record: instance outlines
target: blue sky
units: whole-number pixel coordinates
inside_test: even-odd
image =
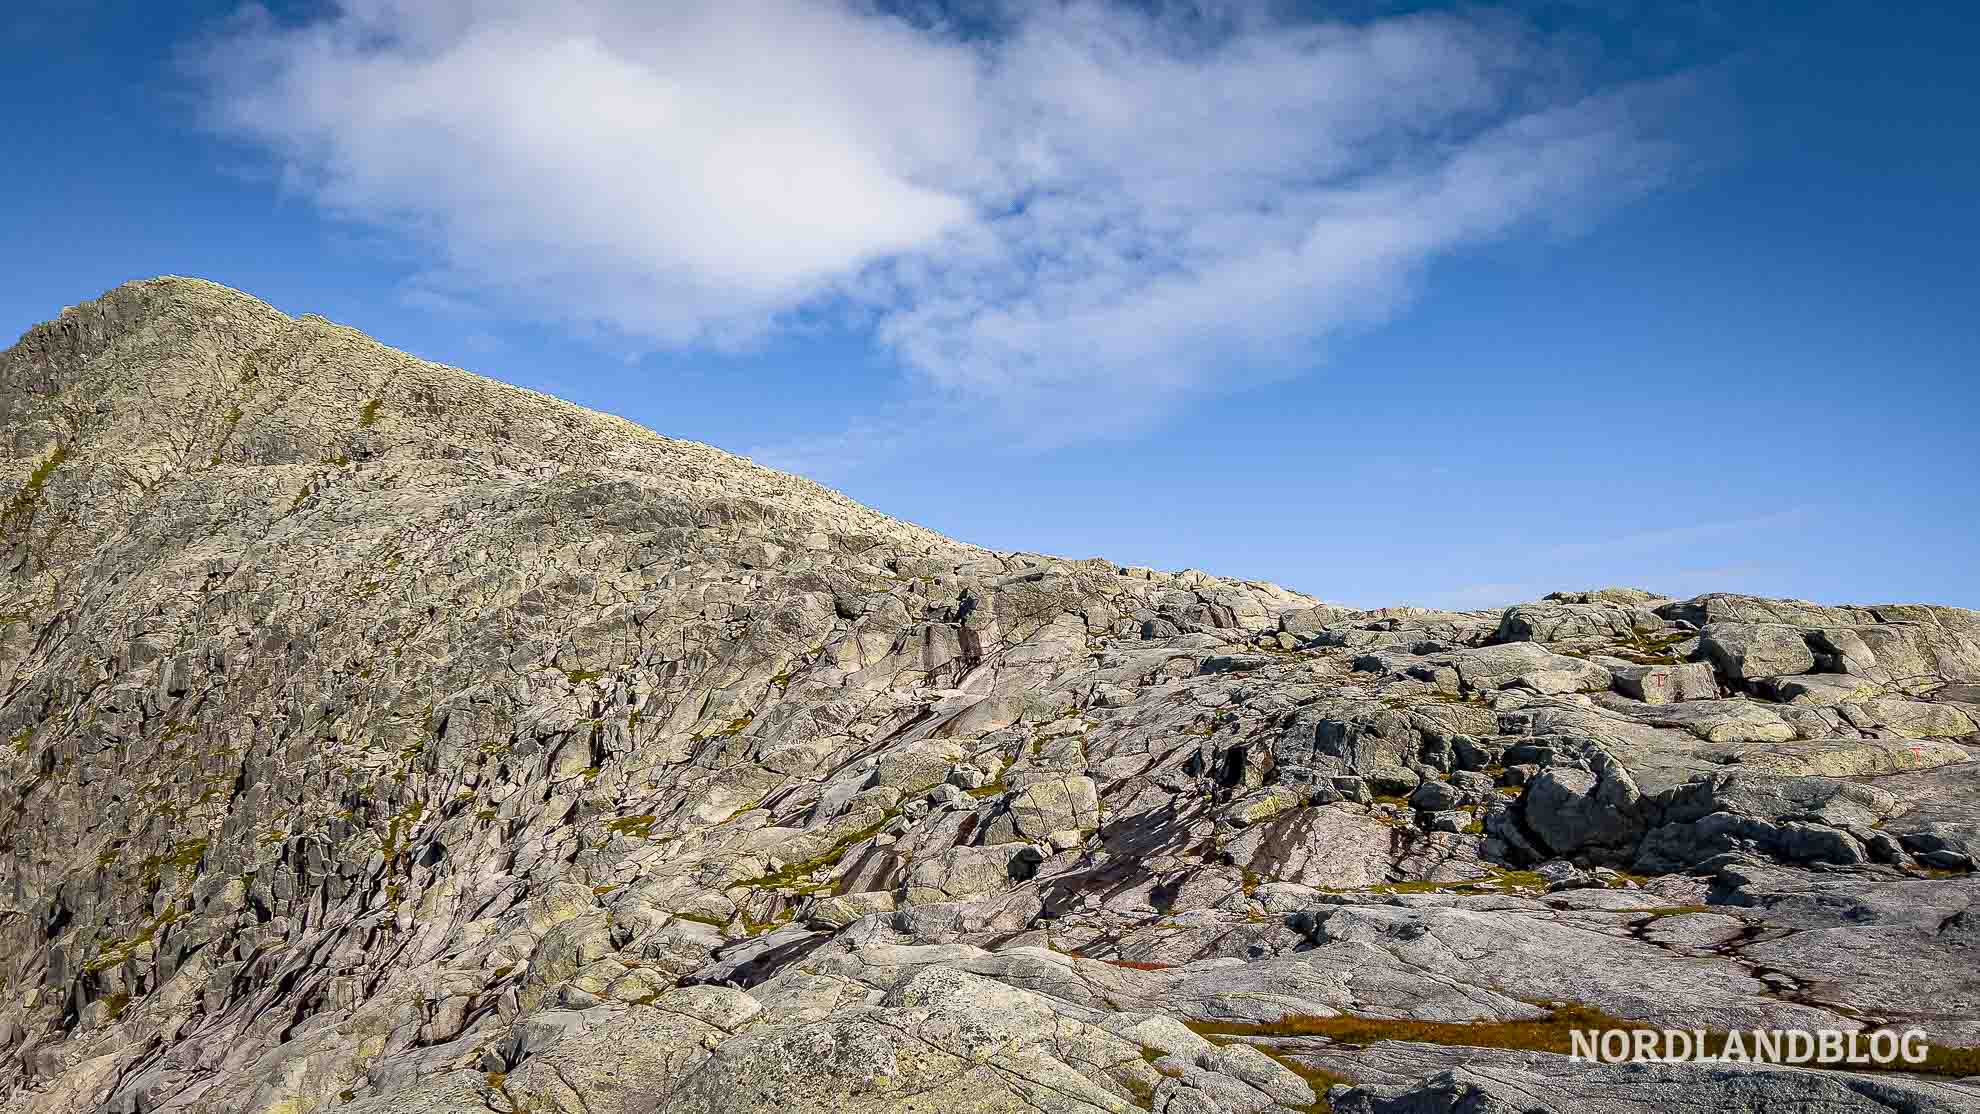
[[[359,327],[388,343],[807,473],[883,510],[978,544],[1267,578],[1338,602],[1476,607],[1615,582],[1680,594],[1719,589],[1837,601],[1928,600],[1980,607],[1980,38],[1962,4],[1913,4],[1898,16],[1843,4],[1216,5],[974,4],[967,13],[754,0],[682,24],[613,0],[578,6],[364,0],[243,17],[232,4],[27,2],[0,16],[0,109],[14,154],[0,183],[0,330],[11,334],[131,277],[193,273]]]

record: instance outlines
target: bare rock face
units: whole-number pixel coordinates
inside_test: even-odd
[[[1980,1109],[1980,1090],[1942,1057],[1928,1074],[1678,1064],[1597,1070],[1502,1035],[1566,1006],[1623,1023],[1704,1028],[1921,1026],[1940,1047],[1979,1047],[1980,613],[1919,605],[1840,607],[1722,595],[1680,601],[1629,588],[1567,593],[1496,611],[1352,610],[1262,583],[967,547],[720,451],[389,350],[353,331],[193,279],[134,282],[31,330],[0,365],[0,1073],[0,1112],[229,1114],[735,1111],[1852,1110]],[[1413,1040],[1315,1036],[1351,1016]]]

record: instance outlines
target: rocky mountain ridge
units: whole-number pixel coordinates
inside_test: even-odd
[[[193,279],[133,282],[31,331],[0,357],[0,679],[0,1112],[945,1111],[1968,1110],[1980,1108],[1980,886],[1980,612],[1920,605],[1838,607],[1719,594],[1679,601],[1625,588],[1573,593],[1488,612],[1345,608],[1262,583],[968,547],[726,453],[387,349],[354,331]],[[1705,1029],[1923,1027],[1936,1048],[1924,1071],[1572,1063],[1562,1053],[1569,1023]]]

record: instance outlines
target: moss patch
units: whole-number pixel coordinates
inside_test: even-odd
[[[1517,888],[1545,889],[1547,881],[1535,872],[1501,870],[1483,878],[1448,881],[1421,881],[1386,883],[1351,891],[1333,890],[1327,892],[1365,892],[1377,894],[1400,894],[1453,892],[1508,893]]]
[[[1267,1056],[1302,1079],[1315,1092],[1315,1103],[1290,1107],[1305,1114],[1328,1114],[1334,1109],[1327,1096],[1332,1087],[1339,1085],[1354,1086],[1357,1082],[1349,1077],[1300,1060],[1269,1046],[1253,1045]]]
[[[644,839],[650,838],[657,817],[650,814],[621,817],[605,822],[604,829],[612,835],[623,835],[631,838]]]
[[[144,945],[150,941],[162,930],[177,921],[181,915],[176,906],[172,906],[146,924],[132,937],[125,939],[114,939],[104,942],[94,957],[82,966],[86,973],[94,974],[117,966],[132,959]]]
[[[1730,914],[1729,910],[1705,905],[1690,904],[1666,907],[1656,907],[1615,911],[1638,915],[1648,919],[1657,919],[1666,917],[1706,913]]]
[[[790,863],[770,874],[738,883],[739,886],[751,888],[792,889],[801,892],[813,892],[833,888],[832,884],[816,884],[808,881],[811,875],[822,869],[836,866],[850,848],[876,835],[897,814],[890,811],[873,824],[840,838],[826,852],[807,860]]]
[[[710,914],[687,911],[675,911],[670,915],[675,919],[707,925],[719,929],[724,929],[729,922]]]
[[[140,880],[148,891],[154,892],[161,888],[167,869],[175,869],[180,872],[183,880],[190,881],[197,873],[209,844],[208,839],[200,838],[172,845],[165,854],[146,857],[139,865]]]
[[[390,867],[407,849],[407,838],[423,817],[425,809],[422,802],[414,801],[405,811],[389,819],[386,833],[380,850]]]
[[[1537,1051],[1567,1055],[1573,1051],[1571,1034],[1578,1030],[1645,1030],[1657,1027],[1613,1016],[1583,1004],[1542,1004],[1550,1011],[1545,1017],[1514,1021],[1443,1022],[1340,1016],[1291,1015],[1270,1023],[1190,1022],[1188,1027],[1209,1039],[1256,1037],[1318,1037],[1349,1046],[1362,1047],[1386,1041],[1402,1041],[1455,1046]],[[1819,1060],[1796,1066],[1851,1071],[1891,1071],[1959,1077],[1980,1073],[1980,1049],[1929,1046],[1924,1064],[1857,1064]],[[1727,1033],[1709,1030],[1704,1035],[1704,1055],[1715,1056],[1724,1053]],[[1751,1054],[1751,1036],[1743,1034]]]
[[[1266,1043],[1260,1043],[1203,1029],[1192,1023],[1190,1027],[1212,1043],[1221,1046],[1237,1043],[1246,1043],[1298,1076],[1313,1090],[1317,1100],[1310,1104],[1286,1107],[1304,1114],[1329,1114],[1333,1108],[1327,1096],[1332,1087],[1338,1085],[1354,1086],[1357,1082],[1352,1078],[1300,1060]]]
[[[1671,665],[1680,663],[1680,659],[1670,652],[1672,648],[1697,636],[1696,632],[1674,632],[1655,636],[1634,635],[1619,645],[1606,648],[1605,653],[1641,665]]]
[[[1543,1051],[1567,1054],[1571,1049],[1571,1032],[1580,1029],[1639,1029],[1647,1026],[1612,1016],[1586,1006],[1568,1005],[1555,1008],[1546,1017],[1518,1021],[1442,1022],[1339,1016],[1290,1015],[1268,1023],[1222,1022],[1189,1022],[1188,1027],[1206,1037],[1317,1037],[1360,1048],[1385,1041],[1403,1041],[1447,1045]]]
[[[52,454],[35,468],[0,513],[0,524],[11,526],[30,520],[42,501],[47,483],[55,471],[68,457],[68,445],[58,442]]]

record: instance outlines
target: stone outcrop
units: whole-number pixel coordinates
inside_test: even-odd
[[[135,282],[33,330],[0,357],[0,840],[0,1113],[908,1111],[1970,1110],[1980,1102],[1955,1050],[1979,1047],[1980,613],[1925,605],[1841,607],[1717,594],[1679,601],[1632,588],[1569,592],[1493,611],[1354,610],[1262,583],[964,546],[735,456],[389,350],[353,331],[193,279]],[[1708,1028],[1921,1026],[1942,1052],[1925,1073],[1682,1064],[1594,1067],[1502,1036],[1574,1010],[1621,1024]]]

